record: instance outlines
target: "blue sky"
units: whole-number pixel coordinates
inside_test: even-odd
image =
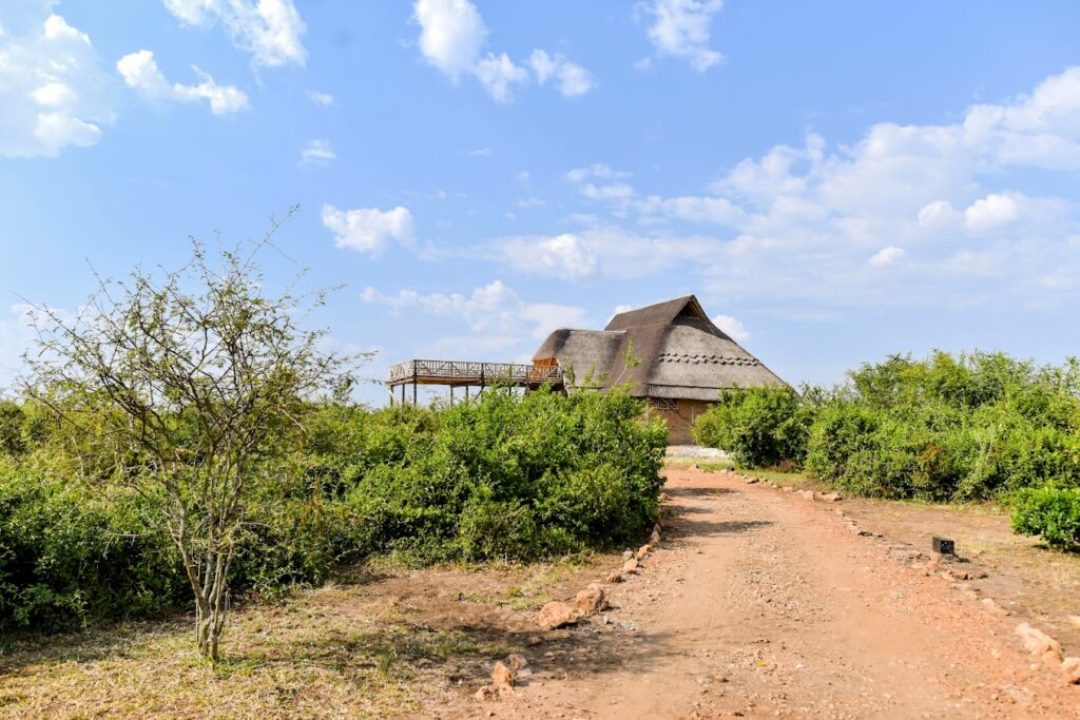
[[[516,3],[445,0],[348,2],[296,0],[3,0],[0,9],[0,385],[11,378],[27,338],[23,302],[75,309],[93,288],[89,264],[105,275],[120,275],[135,265],[174,265],[186,254],[188,235],[234,241],[257,237],[294,203],[301,209],[279,232],[276,243],[294,261],[267,257],[272,278],[308,268],[313,286],[341,286],[320,318],[340,348],[377,348],[370,375],[409,357],[525,360],[557,326],[602,327],[615,310],[693,292],[721,326],[790,382],[836,382],[847,368],[898,351],[998,349],[1052,363],[1075,353],[1080,292],[1080,5],[1072,1],[905,3],[672,0]]]

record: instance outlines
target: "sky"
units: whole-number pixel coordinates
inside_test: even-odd
[[[1080,353],[1080,61],[1080,5],[1073,0],[868,3],[861,0],[690,0],[497,2],[476,0],[62,0],[0,0],[0,386],[11,383],[30,338],[28,303],[73,311],[95,287],[94,273],[120,278],[134,267],[177,266],[196,236],[218,247],[255,239],[298,206],[276,233],[265,267],[272,282],[305,271],[312,287],[339,287],[316,319],[339,351],[377,350],[363,373],[378,380],[392,363],[413,357],[524,362],[555,327],[601,328],[619,310],[694,292],[716,323],[790,383],[836,383],[848,369],[899,352],[998,350],[1047,363]],[[361,399],[381,405],[387,392],[370,384]]]

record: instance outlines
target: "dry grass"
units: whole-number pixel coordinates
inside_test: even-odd
[[[415,571],[385,570],[356,584],[301,592],[277,604],[254,605],[234,612],[226,632],[224,661],[213,668],[196,657],[187,618],[126,624],[47,639],[7,641],[0,655],[0,718],[288,718],[307,717],[336,718],[431,717],[448,702],[473,691],[487,675],[494,660],[522,650],[533,630],[534,608],[552,596],[564,596],[597,573],[595,568],[615,562],[605,555],[584,563],[476,568],[452,567]]]

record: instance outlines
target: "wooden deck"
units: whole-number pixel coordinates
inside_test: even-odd
[[[485,387],[491,385],[507,385],[532,388],[538,387],[546,383],[556,386],[563,386],[562,370],[556,366],[541,366],[525,364],[434,360],[415,359],[393,365],[390,369],[387,385],[392,388],[401,385],[439,385],[452,387]]]

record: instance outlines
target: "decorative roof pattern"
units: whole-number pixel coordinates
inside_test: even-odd
[[[713,364],[739,366],[760,366],[761,362],[757,358],[726,355],[678,353],[663,352],[657,356],[657,362],[664,363]]]

